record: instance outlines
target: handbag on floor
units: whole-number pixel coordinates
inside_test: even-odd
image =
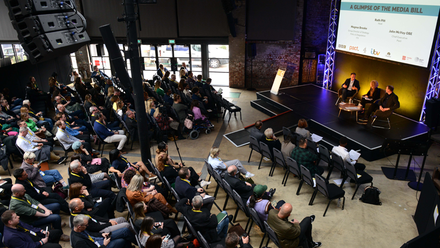
[[[380,191],[377,187],[369,186],[367,186],[364,190],[364,192],[360,200],[366,203],[377,205],[382,205],[381,200],[380,202],[379,196],[381,192]]]

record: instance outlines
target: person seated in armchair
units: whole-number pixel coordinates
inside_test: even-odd
[[[342,86],[342,102],[345,102],[346,98],[349,97],[353,96],[356,92],[360,90],[360,85],[358,80],[356,80],[356,73],[352,72],[354,73],[351,73],[350,78],[346,79]]]
[[[383,118],[390,116],[394,110],[400,107],[400,103],[396,94],[394,94],[394,88],[391,84],[386,87],[386,94],[382,97],[378,103],[379,104],[372,104],[365,113],[364,118],[364,119],[360,121],[367,122],[367,126],[371,126],[371,121],[372,123],[373,118],[378,117],[385,117]],[[373,115],[371,114],[374,113]]]

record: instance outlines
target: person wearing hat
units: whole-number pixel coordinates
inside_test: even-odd
[[[275,191],[276,190],[270,189],[270,191],[266,193],[267,187],[266,185],[256,185],[253,190],[253,193],[249,198],[247,202],[247,206],[251,208],[254,208],[258,214],[262,222],[263,221],[267,221],[269,211],[275,208],[276,209],[280,209],[281,207],[285,202],[284,200],[281,200],[277,202],[276,206],[273,206],[270,201],[271,196],[272,196]]]

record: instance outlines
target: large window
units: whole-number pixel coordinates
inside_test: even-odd
[[[202,50],[202,46],[199,44],[192,44],[190,45],[191,51],[191,69],[193,73],[195,79],[196,76],[197,78],[197,75],[202,74],[202,56],[201,54]]]
[[[141,45],[141,56],[143,60],[144,64],[145,70],[143,70],[143,77],[145,80],[149,80],[153,78],[153,77],[156,73],[156,63],[155,47],[152,45]]]
[[[208,45],[208,62],[207,60],[209,71],[209,76],[212,80],[213,85],[225,86],[229,86],[229,45]]]
[[[20,44],[1,44],[3,58],[10,58],[11,62],[11,64],[14,64],[20,62],[25,61],[28,59],[27,55],[24,50]]]
[[[112,75],[111,66],[109,57],[108,52],[105,46],[105,45],[92,44],[89,46],[90,50],[91,58],[91,62],[93,66],[98,66],[98,68],[111,78]]]

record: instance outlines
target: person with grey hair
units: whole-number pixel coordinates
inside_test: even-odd
[[[216,147],[212,147],[210,151],[210,154],[208,158],[208,163],[212,166],[215,171],[221,175],[226,171],[228,167],[233,165],[237,167],[240,173],[241,173],[247,178],[253,177],[255,175],[254,174],[247,171],[242,164],[238,159],[231,160],[225,162],[219,157],[220,149]]]
[[[71,241],[72,247],[94,248],[95,247],[119,248],[124,247],[131,247],[131,242],[123,238],[126,237],[133,233],[127,228],[123,228],[115,231],[110,235],[107,233],[91,233],[86,230],[87,226],[93,221],[87,216],[82,214],[79,214],[73,218],[73,228],[71,234]]]
[[[227,233],[229,223],[233,217],[232,215],[228,215],[226,211],[219,213],[219,215],[224,216],[219,223],[217,220],[217,216],[210,213],[210,210],[206,208],[203,204],[203,199],[200,195],[196,195],[191,201],[191,205],[189,199],[183,197],[176,205],[176,209],[184,215],[190,222],[193,226],[195,230],[200,232],[205,238],[208,243],[214,243],[219,241],[225,238]]]
[[[102,217],[87,211],[84,207],[84,202],[79,198],[75,198],[70,200],[69,206],[71,214],[70,218],[70,222],[73,222],[75,216],[81,214],[88,215],[89,218],[91,218],[91,222],[89,224],[86,228],[87,231],[92,232],[106,233],[113,232],[119,229],[126,228],[131,229],[130,225],[124,217],[120,217],[111,219],[104,217]],[[124,237],[130,239],[135,242],[133,232],[131,237]]]
[[[279,150],[281,150],[281,144],[279,140],[276,137],[273,132],[273,130],[272,128],[267,128],[264,132],[265,138],[262,139],[264,140],[260,140],[267,145],[270,151],[272,159],[273,157],[273,148],[275,148]]]
[[[75,160],[70,163],[69,181],[69,185],[74,184],[72,183],[78,182],[87,187],[87,189],[93,197],[100,197],[114,199],[115,195],[111,190],[111,180],[105,180],[93,183],[92,182],[90,176],[87,171],[85,167],[81,165],[80,161]]]
[[[31,152],[35,153],[37,162],[38,161],[49,161],[47,160],[57,161],[58,165],[64,162],[66,158],[64,157],[61,158],[53,153],[51,150],[52,148],[48,146],[41,143],[37,143],[32,141],[27,138],[28,131],[28,127],[20,127],[19,132],[19,134],[16,141],[16,145],[24,152]]]
[[[58,170],[51,170],[41,171],[40,168],[41,167],[39,163],[35,163],[36,155],[32,152],[25,152],[23,156],[23,162],[20,168],[26,171],[28,175],[28,179],[38,186],[43,188],[47,188],[46,184],[52,184],[58,182],[62,184],[64,189],[68,189],[68,186],[61,175]]]

